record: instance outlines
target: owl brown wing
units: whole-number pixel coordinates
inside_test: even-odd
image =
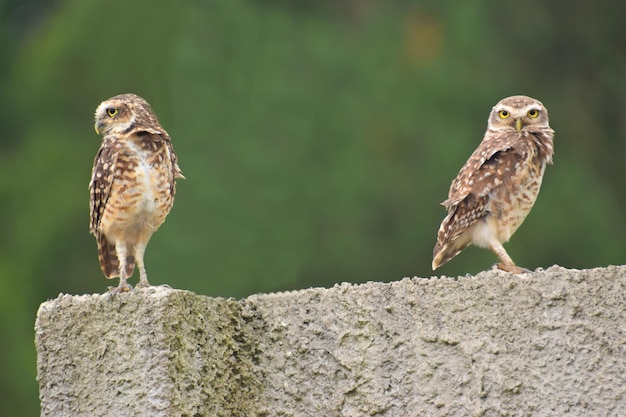
[[[442,223],[438,235],[436,251],[458,238],[462,233],[487,214],[490,208],[489,202],[492,191],[498,187],[504,187],[512,191],[514,187],[512,180],[517,171],[517,168],[527,156],[529,151],[527,143],[521,140],[515,135],[508,134],[504,135],[493,136],[482,142],[463,167],[451,185],[448,199],[442,203],[448,210],[448,215]],[[460,247],[456,253],[460,252],[468,243],[459,242]]]
[[[170,154],[171,159],[174,171],[174,178],[186,179],[186,178],[183,174],[178,164],[178,159],[176,154],[171,143],[171,141],[168,145],[168,150]]]
[[[90,233],[95,235],[103,215],[107,203],[110,196],[112,186],[114,179],[116,159],[116,154],[113,150],[113,145],[110,140],[105,139],[95,158],[91,178],[89,185],[90,195]]]
[[[467,183],[459,187],[458,192],[452,196],[454,200],[448,207],[449,213],[441,227],[438,241],[442,245],[455,239],[489,212],[490,193],[497,187],[504,187],[512,190],[514,185],[511,181],[515,168],[523,159],[524,155],[519,153],[514,147],[503,151],[497,151],[488,159],[482,163],[477,170],[468,173],[468,179]],[[443,203],[449,203],[450,199]]]
[[[156,152],[160,143],[164,143],[166,148],[165,150],[166,156],[170,160],[173,171],[173,178],[177,178],[186,179],[178,165],[178,159],[173,147],[169,134],[162,128],[157,129],[144,127],[143,126],[136,129],[133,133],[146,139],[143,146],[147,148],[152,148],[152,150]]]
[[[168,133],[164,131],[161,135],[162,138],[166,144],[166,149],[165,151],[167,156],[170,160],[173,171],[173,178],[177,178],[186,179],[182,172],[178,164],[178,159],[173,147],[171,140]]]
[[[526,141],[521,141],[517,135],[509,133],[496,135],[488,132],[487,137],[473,153],[452,182],[447,199],[442,204],[448,209],[457,205],[472,193],[477,197],[488,195],[491,190],[509,178],[515,165],[526,157],[528,150]]]

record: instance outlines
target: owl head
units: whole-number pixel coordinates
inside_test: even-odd
[[[540,101],[527,96],[518,95],[508,97],[501,100],[494,106],[488,120],[488,129],[496,131],[519,131],[532,130],[537,127],[542,128],[549,128],[548,113],[546,109]]]
[[[95,114],[95,132],[104,136],[113,133],[126,133],[138,127],[143,128],[153,127],[150,131],[154,131],[154,127],[160,127],[160,125],[154,112],[148,102],[138,95],[132,94],[124,94],[115,96],[104,101],[97,107]]]

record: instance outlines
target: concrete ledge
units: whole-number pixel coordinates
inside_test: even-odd
[[[36,340],[42,416],[180,416],[245,415],[252,407],[252,400],[258,396],[252,361],[252,347],[246,343],[246,329],[240,313],[241,307],[237,301],[198,296],[190,292],[157,287],[113,297],[106,295],[76,296],[63,295],[40,306],[36,326]]]
[[[626,267],[611,267],[580,271],[553,267],[518,277],[495,270],[464,278],[404,279],[393,283],[341,284],[329,289],[314,288],[295,292],[255,295],[240,301],[208,298],[185,291],[155,288],[124,294],[111,299],[108,295],[74,296],[63,295],[41,305],[35,326],[42,416],[380,416],[623,415],[626,408]]]

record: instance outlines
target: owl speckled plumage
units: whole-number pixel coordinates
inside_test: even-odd
[[[183,178],[169,135],[161,126],[151,106],[142,98],[134,94],[122,94],[104,101],[97,108],[95,114],[95,131],[103,136],[102,144],[95,157],[89,189],[90,193],[90,231],[96,238],[101,269],[107,278],[120,277],[119,286],[111,289],[114,293],[131,290],[127,280],[133,273],[136,263],[141,274],[137,287],[150,287],[143,261],[146,246],[152,234],[161,226],[173,205],[176,188],[175,178]]]
[[[441,224],[433,254],[432,270],[446,263],[471,244],[491,249],[499,258],[498,268],[513,273],[522,273],[528,271],[515,265],[503,246],[522,223],[531,209],[539,192],[546,164],[552,163],[554,131],[549,127],[548,112],[540,101],[526,96],[512,96],[503,99],[494,106],[488,120],[488,127],[483,140],[461,169],[451,186],[448,197],[442,204],[448,209],[448,214]]]

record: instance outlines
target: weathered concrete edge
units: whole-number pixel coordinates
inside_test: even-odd
[[[253,371],[246,327],[241,315],[241,305],[237,300],[200,296],[188,291],[155,287],[147,290],[112,297],[108,294],[76,295],[61,294],[55,299],[42,303],[37,311],[35,342],[38,353],[37,364],[37,377],[40,387],[41,416],[106,415],[146,415],[155,416],[238,415],[253,408],[253,400],[259,396]]]
[[[262,337],[254,328],[259,328],[258,321],[268,317],[257,315],[256,306],[263,304],[267,315],[267,305],[279,299],[285,302],[297,302],[306,294],[328,295],[338,291],[342,293],[358,291],[372,285],[379,288],[397,285],[409,281],[418,286],[457,286],[481,280],[500,279],[511,280],[511,275],[498,271],[487,271],[474,276],[456,277],[407,278],[387,283],[373,282],[362,284],[340,283],[331,288],[315,288],[286,292],[253,295],[239,301],[198,296],[187,291],[179,290],[150,290],[143,293],[129,294],[136,297],[139,304],[154,295],[163,296],[164,305],[181,307],[178,301],[182,300],[186,303],[197,303],[198,299],[207,304],[207,309],[226,308],[218,316],[229,319],[223,322],[209,323],[212,329],[211,334],[233,335],[227,327],[233,326],[237,329],[232,338],[238,340],[235,345],[229,346],[228,341],[223,342],[226,347],[222,354],[228,357],[229,353],[237,351],[236,360],[229,364],[231,373],[224,378],[225,383],[234,378],[238,384],[227,386],[226,393],[211,391],[210,396],[224,400],[236,398],[242,406],[246,403],[247,410],[254,410],[255,398],[261,395],[258,387],[264,383],[259,378],[259,369],[253,365],[257,361],[254,342],[257,338]],[[38,313],[37,327],[38,349],[45,330],[41,328],[40,317],[56,310],[59,306],[72,301],[103,302],[108,295],[95,294],[91,295],[75,296],[61,295],[56,299],[42,304]],[[177,315],[182,314],[185,319],[190,319],[197,315],[194,308],[189,309],[189,314],[182,313],[180,308],[160,310],[165,311],[167,316],[165,322],[176,323],[171,329],[170,339],[176,342],[162,345],[179,348],[184,345],[179,335],[181,320]],[[546,271],[578,275],[582,277],[605,272],[609,274],[626,274],[626,267],[611,266],[606,268],[596,268],[589,270],[570,270],[558,267],[551,267]],[[170,370],[174,375],[186,373],[199,365],[191,359],[193,355],[192,349],[183,349],[188,358],[184,360],[172,360]],[[44,413],[46,402],[60,399],[45,396],[45,365],[38,366],[40,373],[39,378],[42,390],[42,415],[72,415],[59,413],[57,407],[56,412]],[[171,396],[170,410],[190,405],[190,398]],[[214,415],[227,415],[228,409],[222,405],[212,404]],[[243,386],[247,387],[250,401],[244,401],[239,390]],[[204,383],[206,388],[215,389],[215,379]],[[536,270],[530,277],[540,277],[544,271]],[[195,404],[191,409],[197,414],[200,406]],[[240,374],[248,374],[250,378],[245,378],[237,380]],[[529,279],[523,275],[515,278],[521,280]],[[184,391],[175,387],[173,392],[180,393]],[[245,345],[242,350],[236,346],[241,343]],[[45,356],[40,353],[38,360],[43,360]],[[246,369],[238,369],[243,363]],[[256,321],[256,326],[250,325]],[[208,323],[199,323],[203,326]]]

